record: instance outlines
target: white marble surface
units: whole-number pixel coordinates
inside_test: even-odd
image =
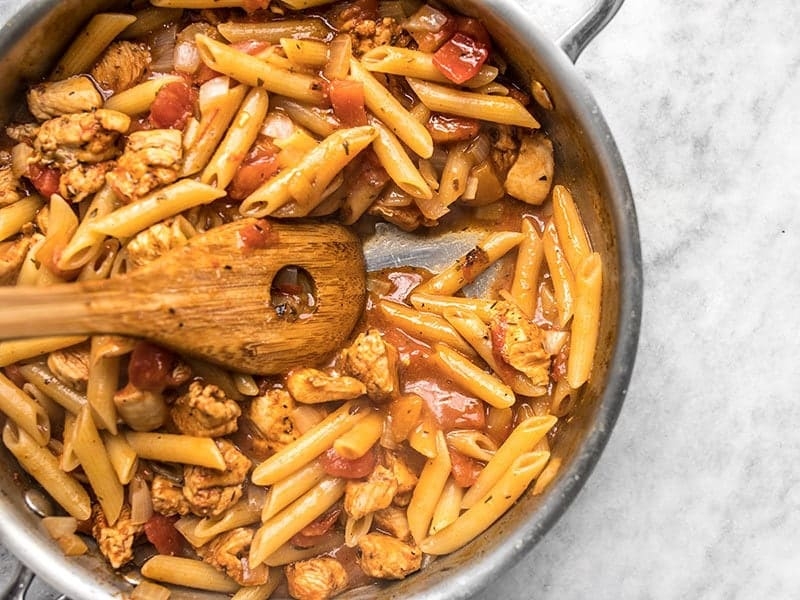
[[[577,70],[586,78],[610,126],[626,164],[637,206],[645,271],[644,314],[637,362],[625,407],[599,465],[566,515],[518,566],[502,577],[482,599],[552,599],[797,598],[800,593],[800,468],[800,404],[797,400],[800,317],[797,308],[800,295],[800,77],[800,3],[790,0],[627,0],[614,20],[577,62]],[[555,38],[590,1],[521,0]]]
[[[554,599],[792,598],[800,595],[800,467],[800,402],[796,400],[800,285],[800,76],[800,3],[790,0],[627,0],[615,19],[580,58],[576,68],[589,82],[624,157],[637,205],[645,270],[644,318],[636,368],[624,410],[602,459],[572,507],[533,551],[482,595],[482,599]],[[591,1],[521,0],[551,37],[560,34]]]

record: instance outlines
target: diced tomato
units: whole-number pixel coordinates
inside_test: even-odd
[[[470,37],[480,43],[491,49],[492,46],[491,37],[482,23],[477,19],[459,15],[455,17],[455,27],[456,31]]]
[[[312,522],[291,538],[291,545],[302,548],[308,548],[317,545],[327,538],[331,529],[338,519],[342,511],[341,505],[336,505]]]
[[[434,143],[447,143],[470,140],[477,136],[480,130],[480,123],[474,119],[437,113],[432,113],[429,118],[426,127],[430,133]]]
[[[49,199],[51,195],[58,192],[61,174],[59,170],[51,167],[43,166],[35,163],[28,166],[28,177],[35,188],[44,197]]]
[[[374,469],[376,462],[376,456],[373,448],[363,456],[356,459],[348,459],[341,456],[332,448],[320,456],[320,462],[324,470],[328,475],[350,479],[356,479],[368,476]]]
[[[356,127],[368,124],[365,100],[363,84],[361,82],[348,80],[334,80],[329,83],[329,95],[334,113],[345,127]]]
[[[185,126],[188,119],[192,117],[196,93],[190,85],[182,81],[165,84],[157,93],[151,108],[149,119],[155,127],[181,129]]]
[[[486,61],[489,55],[489,47],[473,38],[462,33],[457,33],[434,53],[433,61],[438,70],[450,80],[457,84],[463,83],[476,75]]]
[[[175,383],[172,377],[172,373],[177,363],[177,356],[170,351],[157,345],[145,341],[141,341],[136,344],[131,354],[128,369],[129,380],[132,385],[140,390],[161,391]]]
[[[244,199],[259,187],[278,171],[279,167],[277,156],[280,149],[267,140],[261,140],[254,145],[237,170],[227,192],[231,198],[238,200]]]
[[[483,465],[478,461],[461,453],[449,446],[448,449],[451,462],[451,473],[456,484],[461,487],[469,487],[474,484],[483,467]]]
[[[239,239],[240,246],[246,250],[252,250],[266,248],[277,243],[277,233],[271,227],[268,221],[261,219],[254,223],[246,225],[239,230]]]
[[[176,517],[167,517],[158,513],[154,513],[151,517],[144,525],[145,534],[149,542],[154,545],[159,554],[173,556],[181,554],[183,547],[183,538],[174,525]]]

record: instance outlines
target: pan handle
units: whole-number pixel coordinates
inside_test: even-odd
[[[557,44],[574,64],[583,51],[599,32],[600,33],[616,14],[625,0],[598,0],[583,16],[580,20],[571,27],[557,40]]]

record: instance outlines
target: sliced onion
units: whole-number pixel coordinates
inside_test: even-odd
[[[194,42],[184,41],[177,44],[174,50],[174,68],[176,71],[190,74],[195,73],[200,66],[201,62],[199,50]]]
[[[19,178],[28,173],[29,159],[33,156],[34,150],[30,145],[21,142],[12,147],[11,154],[11,169],[15,178]]]
[[[491,150],[491,143],[487,135],[480,135],[471,142],[466,151],[472,161],[473,165],[477,165],[483,163],[487,158]]]
[[[261,129],[261,133],[266,136],[277,140],[288,139],[295,132],[295,126],[291,118],[284,113],[275,111],[268,114]]]
[[[151,493],[147,483],[142,477],[136,476],[131,481],[129,485],[129,500],[131,507],[131,522],[134,524],[142,524],[148,521],[153,513],[153,507]]]
[[[548,354],[553,355],[558,354],[566,342],[568,334],[566,331],[552,330],[542,330],[542,342],[543,348]]]
[[[402,23],[403,28],[411,33],[422,32],[438,33],[444,27],[448,20],[448,16],[442,12],[425,3],[419,10]]]
[[[230,78],[226,76],[220,76],[211,79],[200,86],[198,97],[198,103],[201,114],[205,114],[217,103],[222,99],[226,97],[230,89]]]
[[[323,73],[328,80],[345,79],[349,72],[349,67],[352,54],[352,38],[347,34],[339,34],[332,41],[329,48],[329,57]]]
[[[173,70],[174,58],[174,53],[177,31],[177,27],[173,25],[156,31],[151,42],[151,54],[152,60],[150,65],[150,69],[155,72],[170,72]]]
[[[406,18],[407,15],[404,9],[403,2],[399,0],[386,0],[378,4],[378,13],[381,18],[391,18],[399,22]]]

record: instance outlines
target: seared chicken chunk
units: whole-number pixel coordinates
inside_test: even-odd
[[[204,385],[198,381],[193,381],[189,387],[188,392],[179,397],[170,410],[171,417],[178,430],[183,434],[201,437],[221,437],[237,430],[237,420],[242,412],[236,402],[228,398],[222,390],[214,385]]]
[[[294,426],[292,415],[294,408],[294,402],[291,396],[286,390],[272,389],[252,401],[248,415],[257,430],[263,437],[259,445],[263,445],[268,452],[276,452],[296,439],[299,435]]]
[[[343,367],[346,373],[360,380],[365,384],[369,398],[377,402],[385,402],[398,394],[400,390],[398,367],[398,352],[392,345],[385,341],[377,329],[372,329],[360,334],[351,346],[342,351]]]
[[[32,238],[29,236],[10,242],[4,242],[0,243],[0,286],[13,285],[16,281],[23,264],[28,251],[32,243]]]
[[[378,510],[386,508],[390,506],[398,489],[398,482],[392,470],[380,465],[378,465],[365,481],[357,480],[349,480],[346,487],[344,501],[344,508],[348,515],[355,519],[359,519]]]
[[[290,595],[297,600],[327,600],[345,589],[348,583],[348,575],[343,565],[335,558],[324,556],[289,564],[284,568]]]
[[[261,585],[267,582],[269,572],[266,565],[262,564],[254,569],[250,569],[248,562],[249,549],[254,535],[254,530],[246,527],[240,527],[220,535],[204,546],[198,549],[198,552],[205,562],[224,572],[242,586],[250,586]]]
[[[183,493],[189,503],[191,511],[198,516],[217,516],[221,514],[241,498],[243,491],[243,484],[251,465],[251,461],[230,442],[223,439],[214,441],[223,454],[226,467],[224,471],[198,466],[185,466],[184,471],[184,484]]]
[[[384,454],[384,463],[392,472],[398,483],[398,487],[393,501],[396,506],[406,506],[409,502],[414,489],[417,485],[418,479],[417,475],[411,469],[405,459],[399,454],[387,450]]]
[[[120,134],[126,132],[130,124],[130,117],[120,112],[104,109],[99,109],[92,112],[85,112],[65,115],[51,119],[42,123],[34,140],[34,148],[43,163],[56,165],[64,169],[69,169],[80,163],[99,163],[116,157],[118,153],[117,144]]]
[[[355,399],[366,393],[366,386],[356,378],[345,376],[335,376],[314,368],[300,368],[290,372],[286,380],[286,385],[293,398],[299,402],[310,404],[324,403],[330,401]]]
[[[44,82],[30,89],[27,96],[28,108],[32,115],[41,121],[47,120],[53,117],[83,112],[89,112],[102,107],[104,100],[102,96],[91,79],[84,75],[78,75],[61,80]]]
[[[170,250],[184,245],[196,232],[193,226],[182,215],[156,224],[142,231],[132,238],[125,247],[128,259],[128,269],[134,269],[151,262]]]
[[[115,393],[113,400],[120,418],[132,429],[136,431],[153,431],[166,423],[169,415],[169,409],[163,396],[160,392],[148,390],[142,390],[129,383]]]
[[[374,513],[373,526],[379,530],[401,540],[406,540],[410,539],[411,535],[410,527],[408,521],[406,510],[394,505],[392,505]]]
[[[107,161],[99,163],[91,164],[80,163],[62,173],[59,182],[59,194],[74,203],[80,202],[88,196],[97,192],[105,185],[106,175],[114,166],[114,161]]]
[[[81,344],[54,351],[49,354],[47,360],[47,366],[59,380],[76,390],[85,390],[89,375],[90,355],[90,351],[88,343]]]
[[[378,46],[389,45],[405,39],[402,29],[393,18],[385,17],[377,20],[360,18],[360,15],[345,21],[339,29],[350,34],[352,41],[352,50],[354,55],[359,56]],[[399,45],[408,45],[406,41]]]
[[[141,80],[151,62],[151,53],[144,44],[135,44],[129,41],[116,41],[109,46],[89,73],[98,83],[102,89],[116,93],[127,89]]]
[[[498,302],[495,306],[490,326],[493,331],[499,331],[502,335],[495,335],[492,339],[501,341],[500,347],[495,348],[504,361],[530,378],[532,384],[540,388],[543,394],[549,382],[550,366],[550,355],[544,350],[542,332],[536,324],[525,316],[516,306],[507,302]]]
[[[163,475],[155,475],[151,484],[151,495],[154,511],[160,514],[167,516],[179,515],[184,516],[191,512],[189,504],[183,493],[182,487]]]
[[[382,579],[401,579],[421,568],[422,552],[414,543],[407,543],[393,537],[379,533],[370,533],[361,537],[358,542],[361,555],[359,563],[363,571],[369,576]]]
[[[92,534],[101,552],[115,569],[132,560],[133,556],[132,548],[135,536],[143,532],[144,525],[136,525],[131,522],[131,513],[129,505],[124,505],[118,519],[113,525],[109,524],[100,506],[94,504],[92,518]]]
[[[543,133],[534,133],[522,139],[518,158],[508,172],[505,184],[506,191],[512,196],[529,204],[539,205],[547,198],[552,184],[554,167],[553,144]]]
[[[23,197],[23,189],[18,178],[14,174],[10,164],[10,158],[6,152],[0,159],[3,165],[0,169],[0,207],[15,203]]]
[[[182,133],[176,129],[157,129],[133,132],[128,137],[124,151],[117,161],[116,168],[107,175],[106,180],[118,195],[130,202],[136,201],[157,188],[173,182],[178,179],[183,154]]]

